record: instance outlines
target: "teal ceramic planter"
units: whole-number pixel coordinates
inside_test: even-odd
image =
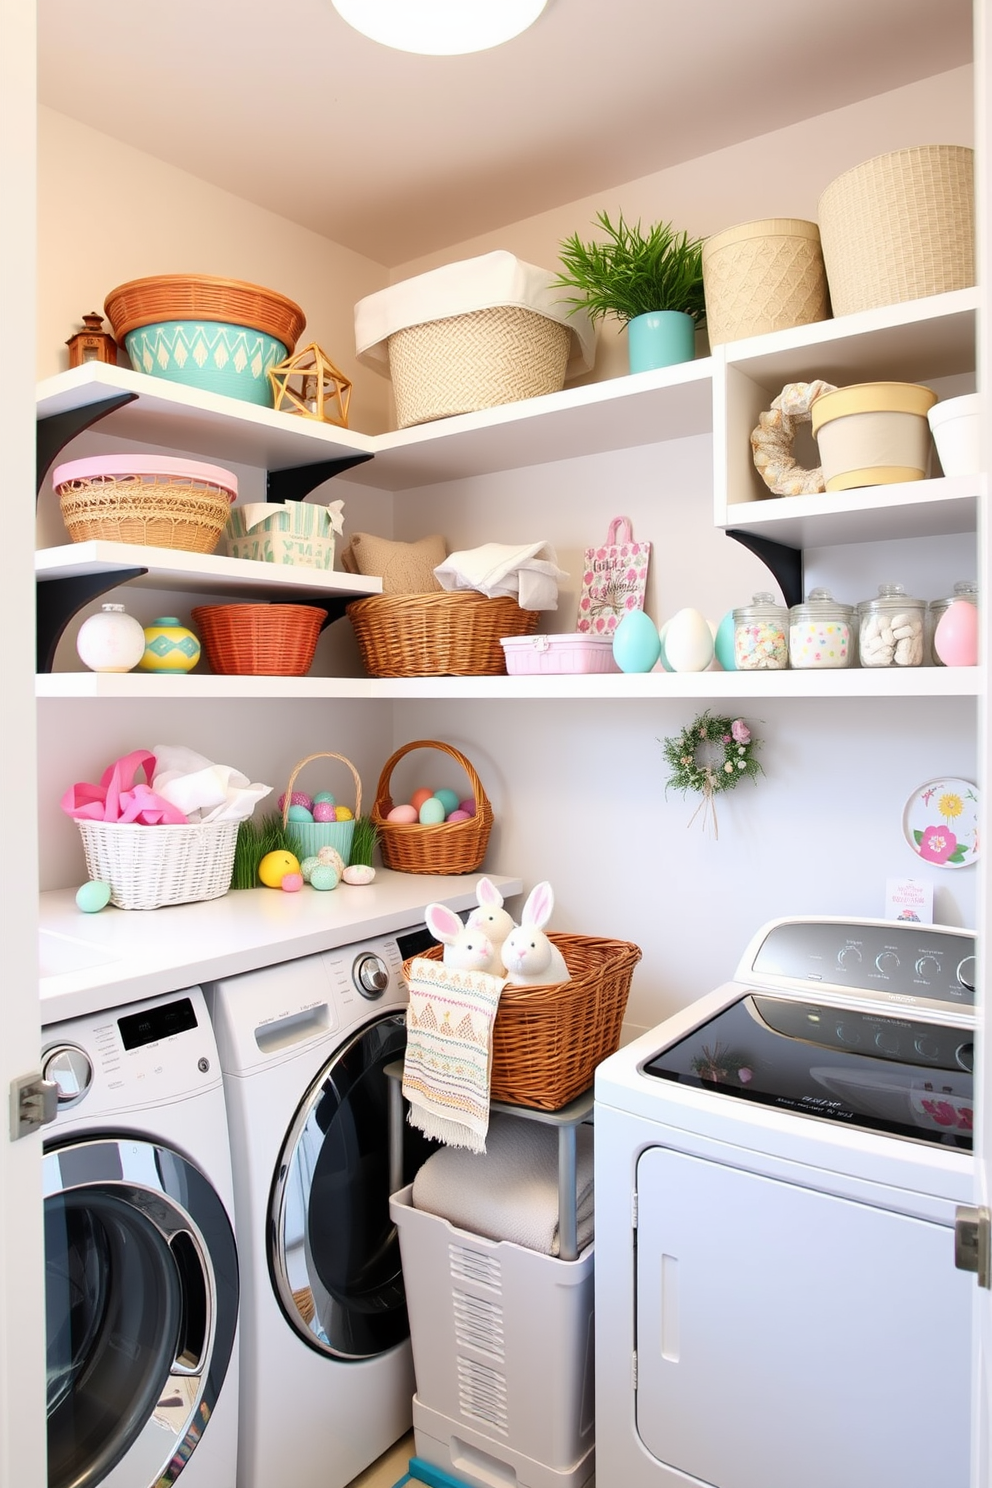
[[[629,367],[631,373],[657,369],[692,360],[695,352],[695,322],[689,314],[675,311],[656,311],[636,316],[627,323]]]
[[[272,406],[272,391],[267,373],[288,357],[287,347],[275,338],[252,328],[222,322],[177,320],[141,326],[125,336],[125,346],[133,368],[141,372],[268,407]]]

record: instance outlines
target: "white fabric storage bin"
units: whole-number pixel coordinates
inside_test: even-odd
[[[477,1488],[491,1488],[492,1482],[513,1482],[516,1488],[583,1488],[594,1471],[594,1429],[593,1244],[570,1262],[506,1241],[494,1241],[455,1227],[447,1219],[413,1208],[411,1183],[390,1198],[390,1214],[398,1229],[415,1370],[414,1427],[417,1456]]]
[[[595,351],[595,331],[586,312],[569,306],[553,282],[556,276],[501,249],[433,270],[363,298],[355,307],[356,356],[360,363],[392,377],[398,425],[402,427],[560,390],[565,381],[593,368]]]

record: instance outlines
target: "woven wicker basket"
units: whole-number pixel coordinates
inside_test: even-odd
[[[711,346],[822,320],[830,316],[826,279],[817,224],[799,219],[767,219],[738,225],[707,239],[701,251],[708,335]]]
[[[369,596],[349,603],[345,610],[352,624],[366,671],[373,677],[501,675],[506,673],[505,653],[500,643],[503,637],[532,634],[536,629],[540,612],[521,609],[512,597],[490,598],[474,591]]]
[[[975,229],[974,152],[966,146],[932,145],[904,149],[874,157],[837,178],[823,192],[817,206],[823,254],[834,315],[842,315],[969,287],[975,283]]]
[[[283,343],[291,355],[306,323],[304,313],[298,305],[281,294],[247,282],[206,275],[159,275],[127,282],[113,289],[107,296],[104,309],[118,343],[123,347],[127,333],[143,326],[172,321],[213,321],[248,327],[261,331]]]
[[[572,336],[568,326],[520,306],[498,306],[403,328],[388,337],[389,366],[399,428],[562,390]]]
[[[226,675],[303,676],[311,666],[319,634],[329,612],[317,607],[299,604],[245,603],[196,607],[192,611],[192,617],[214,673]]]
[[[318,752],[309,755],[296,764],[290,776],[283,798],[282,819],[283,827],[301,860],[317,854],[321,847],[332,847],[340,853],[345,865],[349,865],[355,822],[361,814],[362,796],[361,781],[355,766],[344,756],[330,752]],[[305,766],[318,759],[332,759],[342,762],[351,773],[355,790],[354,820],[339,822],[302,822],[289,820],[291,799],[297,778]]]
[[[193,467],[186,461],[164,457],[129,462],[121,457],[99,457],[62,464],[53,472],[53,483],[66,529],[74,543],[97,539],[211,554],[215,550],[229,518],[231,503],[237,495],[236,476],[217,467]]]
[[[618,1048],[634,968],[643,955],[638,945],[618,940],[550,932],[547,937],[561,950],[570,973],[567,984],[522,987],[506,984],[501,993],[493,1031],[490,1097],[494,1100],[555,1111],[591,1086],[597,1064]],[[421,954],[440,960],[444,947],[436,946]],[[404,973],[409,981],[412,958],[404,963]]]
[[[372,821],[379,830],[379,847],[384,867],[403,872],[441,875],[473,872],[482,865],[493,822],[493,810],[480,780],[471,762],[454,747],[440,741],[420,740],[405,744],[389,758],[382,769],[371,814]],[[475,815],[466,821],[432,825],[392,823],[385,820],[395,804],[390,793],[392,770],[406,755],[417,749],[430,749],[446,754],[460,765],[467,777],[476,806]]]
[[[146,826],[133,823],[107,822],[78,819],[89,877],[110,884],[110,902],[120,909],[143,910],[216,898],[228,892],[232,879],[238,821]]]

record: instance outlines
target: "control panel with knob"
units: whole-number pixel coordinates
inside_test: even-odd
[[[65,1044],[49,1050],[44,1056],[42,1070],[43,1078],[56,1084],[58,1105],[62,1108],[79,1101],[89,1090],[93,1077],[93,1068],[91,1060],[84,1050],[73,1045]]]
[[[974,955],[969,955],[962,959],[958,965],[956,973],[957,979],[961,986],[969,992],[974,993],[976,982],[976,959]]]
[[[931,955],[924,955],[917,959],[915,966],[917,974],[926,980],[931,981],[939,977],[941,972],[941,963],[937,958]]]
[[[355,985],[360,994],[367,999],[374,1000],[382,996],[389,985],[389,971],[381,957],[373,952],[367,952],[359,955],[354,964],[353,975]]]
[[[895,975],[898,971],[901,964],[898,954],[892,950],[886,950],[876,955],[875,964],[879,972],[887,976]]]

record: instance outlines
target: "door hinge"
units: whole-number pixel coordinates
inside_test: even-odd
[[[985,1288],[992,1287],[990,1276],[990,1263],[992,1259],[992,1212],[986,1207],[976,1207],[959,1205],[955,1213],[955,1265],[958,1269],[976,1273],[978,1285]]]
[[[15,1078],[10,1084],[10,1140],[15,1141],[32,1133],[55,1119],[58,1109],[58,1085],[53,1081],[44,1079],[39,1071]]]

